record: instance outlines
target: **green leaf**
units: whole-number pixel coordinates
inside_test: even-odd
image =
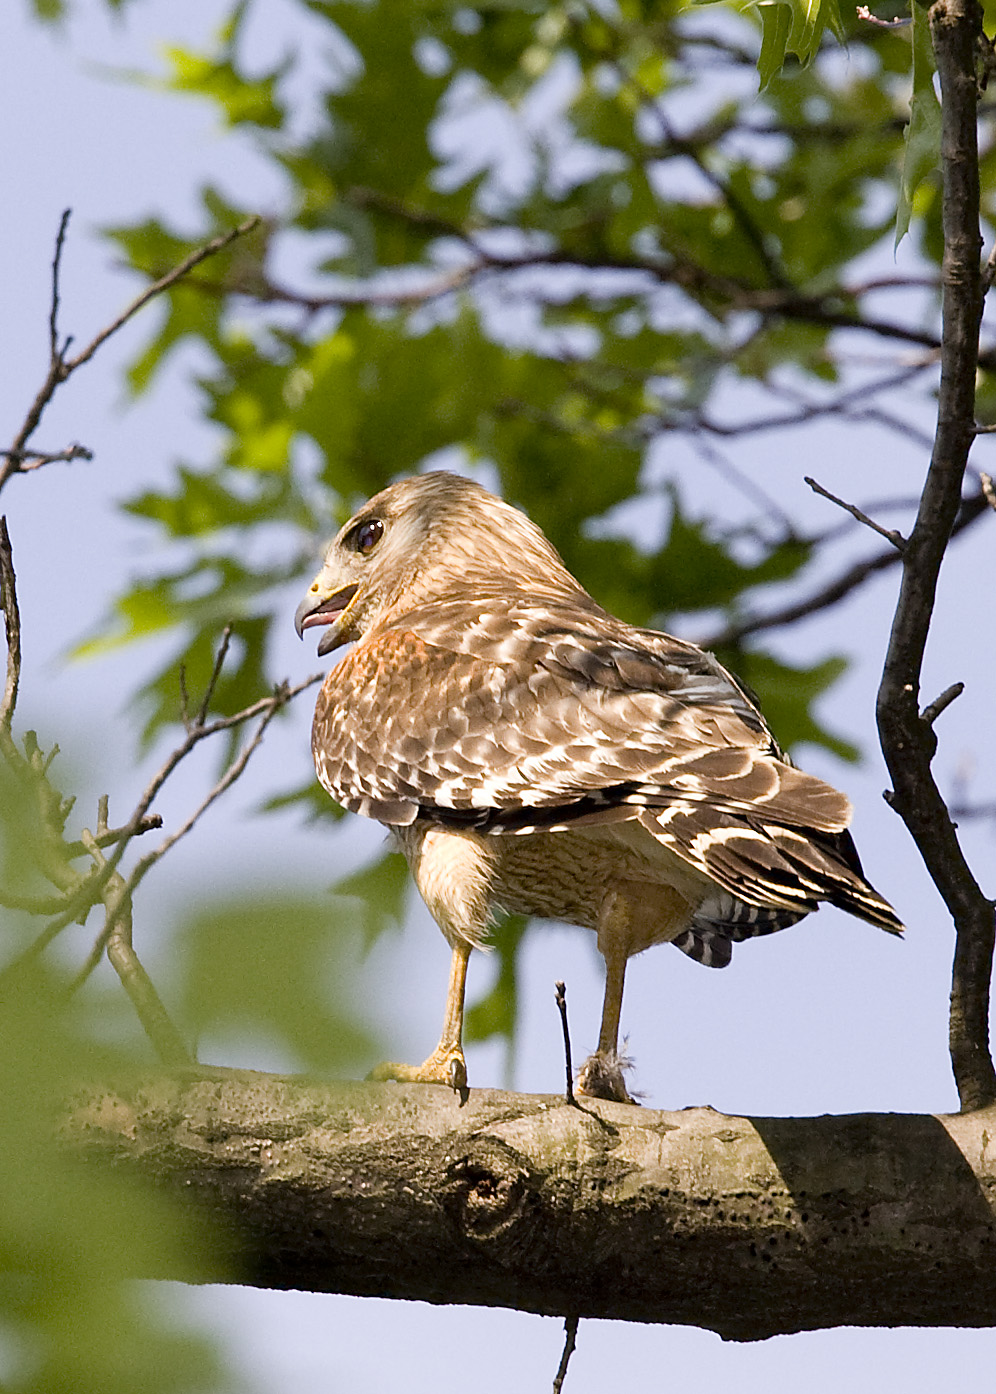
[[[910,119],[904,130],[904,157],[895,228],[895,246],[899,244],[908,232],[917,190],[928,175],[939,172],[942,116],[940,104],[934,88],[935,65],[927,7],[911,0],[913,24],[912,59],[912,91]]]
[[[411,884],[407,861],[400,853],[388,853],[368,867],[337,882],[333,888],[335,896],[360,902],[360,921],[365,951],[386,931],[401,928]],[[322,790],[326,801],[332,803]]]
[[[249,478],[221,469],[200,472],[178,463],[176,470],[176,483],[172,492],[148,491],[126,501],[122,506],[127,513],[158,523],[166,534],[173,537],[202,537],[227,527],[245,528],[272,520],[288,501],[288,487],[285,479],[257,475]]]
[[[792,54],[804,65],[810,64],[818,52],[827,29],[840,41],[845,37],[838,0],[735,0],[735,7],[743,13],[760,12],[762,28],[762,47],[758,65],[762,89],[768,86],[772,79],[782,68],[787,54]],[[717,0],[692,0],[693,4],[713,4]],[[783,10],[785,14],[772,14],[771,10]]]
[[[757,6],[762,28],[762,38],[758,61],[758,69],[761,90],[766,89],[774,77],[780,73],[785,63],[792,26],[792,8],[780,0],[765,0]]]
[[[129,390],[136,396],[148,389],[171,350],[188,337],[197,337],[217,353],[223,344],[224,292],[259,291],[262,285],[259,272],[266,256],[271,229],[264,219],[256,228],[201,264],[198,277],[179,280],[154,303],[160,317],[160,326],[127,371]],[[171,271],[193,251],[218,234],[229,231],[247,218],[247,212],[228,204],[214,189],[207,187],[201,191],[207,225],[202,235],[187,239],[153,218],[130,227],[104,228],[103,233],[124,253],[125,262],[148,281],[155,281]]]
[[[171,70],[166,82],[172,90],[208,98],[221,108],[229,126],[252,125],[269,129],[280,129],[286,113],[276,99],[277,84],[287,71],[287,64],[281,65],[263,76],[250,81],[240,74],[231,60],[214,59],[176,47],[165,47],[164,54]]]
[[[306,783],[295,788],[273,796],[264,801],[260,810],[266,812],[283,810],[289,808],[296,808],[302,811],[309,822],[327,820],[337,822],[346,816],[346,811],[332,800],[315,778],[310,778]]]
[[[831,657],[810,667],[795,667],[766,652],[754,649],[742,650],[733,653],[716,655],[756,694],[765,717],[779,743],[790,752],[807,742],[829,750],[843,760],[853,763],[860,759],[860,749],[844,737],[828,730],[813,713],[812,706],[848,668],[848,660],[841,656]]]
[[[346,1070],[370,1059],[376,1053],[372,1034],[342,986],[349,978],[355,938],[334,901],[281,895],[272,891],[198,910],[180,928],[177,949],[180,971],[179,993],[181,1018],[195,1035],[231,1039],[261,1031],[293,1054],[303,1069]]]
[[[465,1018],[465,1041],[488,1041],[497,1036],[512,1044],[518,1019],[518,976],[519,948],[530,922],[523,916],[506,916],[494,927],[488,941],[489,951],[498,960],[493,984],[487,993],[468,1008]]]

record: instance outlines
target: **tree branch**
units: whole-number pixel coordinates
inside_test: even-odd
[[[850,566],[839,576],[808,597],[762,615],[749,615],[696,642],[710,650],[735,646],[751,635],[796,623],[837,603],[862,585],[870,576],[899,564],[904,556],[893,545],[876,555]],[[981,492],[961,500],[961,507],[951,531],[952,539],[987,512],[987,501]]]
[[[16,577],[14,569],[11,544],[5,517],[0,517],[0,603],[4,617],[7,651],[6,676],[3,697],[0,703],[0,728],[8,737],[16,705],[21,667],[20,619],[16,593]]]
[[[996,1077],[989,1049],[989,1000],[994,944],[994,906],[981,891],[962,853],[953,823],[930,770],[937,739],[919,712],[920,678],[940,568],[961,504],[962,483],[974,434],[974,400],[982,303],[977,120],[976,50],[981,28],[981,8],[972,0],[935,0],[928,14],[942,93],[942,141],[944,258],[942,272],[943,337],[937,426],[934,447],[916,521],[902,555],[902,582],[878,696],[877,713],[881,743],[894,788],[890,801],[904,820],[954,920],[956,931],[949,1038],[953,1068],[963,1109],[975,1109],[996,1100]]]
[[[832,493],[810,476],[805,476],[804,481],[813,491],[837,505],[858,521],[886,539],[900,552],[905,548],[905,540],[897,530],[886,529],[856,506],[845,501]]]
[[[144,1274],[511,1308],[550,1315],[693,1324],[741,1341],[833,1325],[992,1325],[995,1320],[996,1109],[969,1116],[874,1115],[793,1119],[739,1118],[699,1107],[671,1113],[591,1100],[593,1116],[570,1107],[563,1095],[529,1096],[474,1089],[464,1107],[449,1090],[421,1085],[318,1083],[246,1072],[201,1069],[143,1078],[112,1089],[94,1088],[79,1097],[61,1130],[66,1144],[101,1168],[130,1166],[211,1221],[212,1254],[191,1256],[191,1270]]]
[[[27,445],[57,389],[80,367],[90,360],[101,346],[151,300],[173,286],[196,266],[257,226],[261,218],[254,216],[196,249],[175,267],[148,286],[112,321],[95,335],[82,351],[71,358],[67,357],[70,337],[60,345],[58,332],[59,276],[62,254],[70,213],[66,209],[61,218],[52,267],[52,290],[49,319],[49,337],[50,357],[48,372],[11,446],[1,453],[4,461],[0,467],[0,491],[13,474],[35,467],[50,458],[86,458],[77,447],[53,456],[27,451]]]

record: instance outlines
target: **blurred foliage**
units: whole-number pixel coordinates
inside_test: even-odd
[[[166,1271],[218,1279],[218,1251],[205,1224],[142,1178],[80,1157],[56,1144],[60,1119],[79,1088],[151,1068],[154,1056],[124,992],[108,968],[80,982],[73,953],[39,953],[57,920],[59,891],[73,892],[89,860],[73,836],[71,812],[55,781],[57,767],[44,757],[27,766],[0,732],[0,897],[5,932],[0,948],[0,1234],[0,1388],[11,1394],[67,1394],[90,1390],[108,1394],[221,1394],[247,1385],[227,1370],[209,1335],[188,1328],[152,1286],[136,1284],[134,1276]],[[197,909],[171,940],[170,1008],[190,1038],[232,1044],[260,1038],[297,1067],[342,1074],[376,1057],[376,1046],[349,997],[350,925],[337,900],[309,901],[271,891],[269,895]],[[102,921],[92,913],[81,916],[96,937]]]
[[[172,655],[137,697],[146,742],[176,734],[181,671],[194,698],[208,684],[221,625],[234,623],[234,641],[212,708],[230,714],[271,690],[274,625],[290,625],[289,583],[307,584],[322,541],[366,498],[398,475],[439,465],[469,470],[531,514],[600,603],[632,622],[706,635],[821,585],[841,554],[795,525],[756,468],[747,479],[736,449],[761,418],[848,422],[848,394],[869,384],[844,357],[840,332],[871,323],[885,381],[909,346],[911,315],[873,305],[868,259],[909,228],[929,275],[940,261],[935,102],[927,29],[881,29],[839,12],[833,1],[689,6],[662,0],[618,0],[614,6],[540,0],[298,0],[277,61],[247,58],[267,6],[241,0],[206,53],[166,49],[167,87],[208,104],[280,174],[284,194],[255,230],[200,266],[158,302],[152,331],[127,372],[131,392],[147,392],[178,348],[196,347],[203,416],[217,428],[212,458],[177,461],[169,486],[141,489],[124,506],[149,528],[144,570],[82,652],[169,635]],[[97,977],[66,1006],[67,971],[53,956],[0,982],[4,1206],[0,1207],[0,1386],[14,1391],[223,1389],[212,1355],[118,1280],[146,1247],[197,1246],[162,1202],[111,1177],[82,1176],[47,1146],[49,1109],[83,1073],[130,1063],[101,1044],[123,997]],[[401,858],[387,853],[321,902],[274,894],[199,907],[177,935],[171,1003],[187,1031],[212,1043],[261,1034],[307,1069],[355,1068],[373,1049],[348,1000],[343,952],[352,935],[367,945],[402,921],[411,887]],[[757,637],[719,655],[755,689],[782,743],[813,743],[855,760],[854,742],[823,727],[817,702],[845,666],[835,654],[796,664]],[[254,210],[207,186],[198,225],[179,230],[163,215],[106,231],[117,254],[149,280]],[[25,896],[45,890],[44,819],[14,796],[0,802],[4,888]],[[497,927],[494,985],[467,1013],[468,1040],[514,1035],[521,919]],[[336,816],[302,763],[267,807]],[[130,1248],[108,1253],[103,1220],[109,1206],[126,1219]],[[983,210],[996,217],[996,152],[982,152]],[[32,0],[41,19],[63,18],[71,3]],[[996,414],[996,387],[982,374],[980,410]],[[13,951],[28,943],[23,917],[10,913]],[[937,322],[929,293],[919,303],[928,339]],[[826,30],[846,39],[847,58],[826,37]],[[707,491],[692,470],[714,470]]]
[[[68,996],[73,967],[66,959],[11,957],[30,943],[31,925],[25,915],[5,909],[4,961],[0,965],[0,1151],[0,1386],[10,1394],[56,1394],[92,1390],[108,1394],[186,1394],[195,1389],[210,1394],[234,1388],[206,1334],[187,1328],[161,1306],[156,1290],[135,1284],[131,1275],[172,1267],[194,1275],[208,1238],[163,1195],[121,1172],[88,1164],[54,1146],[58,1117],[80,1083],[150,1063],[141,1042],[136,1052],[106,1045],[106,1024],[90,1000]],[[0,836],[8,892],[14,865],[34,865],[23,849],[37,847],[37,827],[19,816],[16,801],[1,799]]]
[[[314,901],[274,894],[202,907],[180,927],[175,953],[180,967],[180,1011],[194,1038],[251,1039],[254,1033],[281,1045],[298,1067],[318,1072],[354,1070],[376,1057],[372,1035],[357,1023],[346,1001],[341,907],[329,900]]]

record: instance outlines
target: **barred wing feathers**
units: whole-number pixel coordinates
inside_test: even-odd
[[[633,820],[716,887],[677,946],[708,963],[711,944],[783,928],[827,900],[892,931],[900,927],[891,909],[864,880],[849,833],[850,803],[839,791],[788,763],[747,693],[709,654],[659,632],[634,629],[604,612],[585,595],[510,594],[506,591],[437,601],[377,623],[328,677],[316,710],[314,748],[319,778],[345,807],[397,826],[422,820],[506,835]]]

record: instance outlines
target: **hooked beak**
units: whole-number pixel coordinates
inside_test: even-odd
[[[317,648],[318,655],[328,654],[341,643],[338,622],[359,590],[358,585],[348,585],[322,600],[317,600],[314,593],[310,591],[295,612],[295,627],[299,637],[303,638],[304,630],[311,627],[329,626],[328,632],[321,638]]]

